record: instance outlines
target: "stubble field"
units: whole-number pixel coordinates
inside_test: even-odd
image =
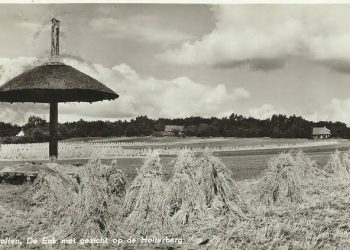
[[[349,141],[339,139],[335,143],[287,148],[294,143],[301,145],[310,141],[305,140],[251,139],[207,139],[202,141],[194,138],[187,139],[166,138],[162,140],[151,138],[152,144],[147,146],[147,138],[142,138],[143,145],[128,145],[124,147],[138,148],[177,147],[181,145],[187,145],[187,153],[160,156],[149,154],[145,157],[122,157],[115,159],[103,159],[87,164],[88,159],[65,159],[57,162],[61,165],[78,169],[81,179],[88,178],[89,187],[79,182],[78,191],[64,200],[71,200],[64,206],[64,211],[54,208],[61,197],[51,200],[50,195],[56,195],[46,178],[32,190],[33,184],[16,185],[8,184],[0,184],[0,211],[1,217],[0,238],[10,237],[25,240],[28,232],[38,237],[45,232],[49,235],[64,238],[73,237],[77,238],[100,237],[119,237],[126,240],[130,235],[138,239],[142,236],[168,237],[175,239],[182,239],[182,244],[171,243],[128,244],[85,244],[78,247],[94,248],[98,247],[115,248],[153,248],[230,249],[234,248],[261,249],[342,249],[350,247],[350,191],[350,161],[346,153],[349,149]],[[101,166],[111,166],[122,171],[128,184],[117,183],[124,191],[117,198],[110,195],[107,187],[113,184],[92,177],[106,170]],[[101,208],[98,201],[86,199],[77,205],[75,201],[88,192],[93,195],[108,194],[103,200],[107,205]],[[193,148],[209,147],[245,147],[238,150],[219,150],[212,152],[192,152]],[[83,224],[91,217],[108,225],[108,230],[93,223],[78,229],[76,223]],[[44,205],[31,197],[44,188],[50,192],[42,197],[50,206]],[[2,161],[0,168],[17,166],[24,161]],[[75,221],[69,211],[73,209],[78,215],[81,210],[79,221]],[[74,249],[78,246],[58,245],[50,247]],[[257,145],[272,145],[272,147],[258,148]],[[39,216],[37,212],[45,208],[45,213]],[[56,189],[63,188],[60,183],[56,183]],[[20,248],[34,247],[23,244]],[[36,162],[45,165],[46,160]],[[147,205],[141,202],[148,199]],[[39,244],[39,248],[48,247]],[[149,212],[144,214],[142,208]],[[334,153],[338,149],[338,156]]]

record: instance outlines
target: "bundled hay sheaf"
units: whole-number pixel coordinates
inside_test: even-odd
[[[111,166],[105,166],[105,170],[102,177],[106,178],[107,184],[107,194],[113,198],[117,198],[117,202],[121,201],[121,199],[125,196],[127,184],[128,184],[127,179],[124,173],[119,169],[118,168],[118,164],[116,159],[111,162]]]
[[[350,173],[350,151],[346,151],[348,152],[343,152],[342,157],[342,161],[343,165],[347,170],[348,173]]]
[[[60,221],[67,208],[72,205],[78,194],[78,184],[73,176],[71,176],[60,169],[60,165],[51,163],[45,165],[27,192],[28,200],[31,206],[31,218],[32,222],[29,225],[28,231],[33,235],[39,235],[45,232],[45,236],[55,231],[55,227]]]
[[[134,180],[128,188],[124,200],[124,214],[125,218],[124,225],[128,228],[130,232],[150,236],[168,236],[172,229],[169,213],[168,214],[169,208],[166,203],[166,190],[162,172],[162,166],[160,162],[159,153],[156,150],[148,155]]]
[[[329,175],[328,173],[323,170],[318,168],[316,162],[314,161],[301,150],[300,150],[296,153],[295,158],[295,168],[299,171],[299,175],[301,179],[308,180],[312,180],[313,178],[320,177],[328,177]]]
[[[86,238],[107,237],[114,233],[115,229],[111,226],[116,214],[112,213],[112,207],[115,203],[120,204],[124,194],[126,182],[126,178],[119,170],[112,166],[103,165],[99,159],[95,157],[95,159],[90,160],[81,172],[78,196],[74,203],[69,210],[73,219],[69,221],[68,227],[65,230],[67,237]]]
[[[269,165],[262,179],[259,184],[259,188],[260,192],[259,196],[262,202],[266,205],[271,205],[279,203],[290,202],[300,202],[302,198],[300,179],[300,172],[299,172],[295,161],[290,153],[282,153],[270,160]]]
[[[248,211],[248,207],[244,201],[241,197],[238,189],[232,177],[231,173],[221,161],[221,160],[214,156],[209,152],[205,152],[204,157],[200,159],[200,168],[198,172],[199,183],[201,189],[204,193],[207,205],[216,216],[231,214],[235,218],[245,218]]]
[[[104,176],[105,170],[101,163],[97,158],[88,162],[81,174],[80,177],[79,196],[73,207],[76,213],[76,217],[73,221],[75,237],[98,237],[109,235],[107,222],[108,218],[108,205],[107,182]]]
[[[119,229],[119,225],[122,219],[123,200],[126,193],[126,190],[128,183],[127,179],[125,175],[118,167],[117,160],[113,160],[110,166],[106,166],[105,171],[103,175],[107,182],[107,193],[109,200],[109,211],[114,217],[112,224],[116,229]]]
[[[28,192],[29,201],[34,205],[38,207],[44,206],[47,208],[48,206],[53,208],[57,211],[65,208],[71,204],[76,195],[78,191],[78,184],[74,178],[62,172],[52,169],[47,169],[48,171],[41,172],[37,177]]]
[[[185,225],[204,218],[208,216],[205,194],[201,188],[198,177],[199,162],[190,150],[186,150],[179,153],[174,168],[174,172],[169,184],[169,190],[168,199],[170,206],[170,215],[172,216],[172,220],[178,224]]]
[[[332,154],[331,154],[330,158],[326,165],[324,167],[324,171],[331,175],[341,177],[349,177],[349,173],[348,169],[350,166],[348,165],[349,161],[347,153],[343,153],[343,157],[339,150],[337,150]]]
[[[78,239],[83,238],[106,237],[116,230],[111,228],[111,222],[117,214],[114,212],[121,209],[121,201],[125,192],[126,184],[126,178],[120,171],[114,167],[103,165],[99,159],[95,158],[88,162],[75,177],[66,174],[62,167],[57,164],[48,164],[49,168],[45,168],[45,171],[38,176],[28,193],[32,206],[34,217],[30,229],[33,233],[61,238],[74,237]],[[111,209],[117,205],[119,209]]]

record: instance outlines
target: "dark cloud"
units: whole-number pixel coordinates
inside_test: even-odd
[[[216,64],[215,67],[220,68],[237,68],[247,66],[252,70],[257,71],[270,71],[282,68],[289,62],[293,61],[310,63],[311,64],[323,67],[336,72],[344,74],[350,74],[350,60],[344,59],[334,59],[312,60],[302,56],[288,56],[290,57],[268,58],[256,58],[247,60],[227,62],[225,63]]]
[[[260,71],[269,71],[277,69],[284,67],[288,59],[284,58],[255,58],[253,59],[238,61],[226,62],[224,63],[216,64],[215,67],[220,68],[235,68],[244,66],[248,65],[250,69]]]
[[[317,60],[312,62],[314,63],[327,68],[334,71],[344,74],[350,74],[350,60],[334,59],[329,59],[325,60]]]

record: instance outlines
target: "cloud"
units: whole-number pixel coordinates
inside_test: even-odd
[[[14,15],[14,17],[15,20],[13,24],[21,29],[34,34],[32,39],[36,39],[42,32],[50,32],[51,28],[48,24],[48,18],[44,18],[44,21],[40,22],[42,23],[36,22],[34,22],[28,18],[26,18],[23,16],[19,14]]]
[[[163,60],[175,64],[196,66],[229,67],[238,67],[244,64],[249,65],[252,69],[267,70],[282,67],[288,58],[296,57],[317,63],[334,70],[338,70],[344,73],[344,64],[347,72],[350,61],[350,27],[346,21],[350,13],[350,6],[338,5],[320,5],[316,6],[300,5],[225,5],[213,8],[213,13],[216,20],[215,28],[209,33],[197,40],[184,42],[179,47],[167,50],[157,57]],[[338,62],[337,64],[329,62]]]
[[[255,108],[249,109],[248,111],[248,115],[254,117],[254,118],[263,119],[267,119],[272,117],[272,115],[280,113],[281,112],[277,112],[274,106],[270,104],[263,104],[262,106]]]
[[[146,42],[146,43],[166,45],[180,42],[194,38],[190,34],[180,31],[172,27],[165,27],[162,21],[158,18],[154,16],[137,15],[135,16],[131,16],[123,19],[105,18],[100,18],[94,19],[90,21],[90,25],[93,29],[98,30],[104,32],[106,36],[113,37],[117,39],[131,39],[138,42],[142,43]]]
[[[214,116],[218,116],[225,112],[229,111],[232,106],[237,100],[247,98],[251,95],[244,88],[237,88],[229,91],[224,84],[207,85],[196,82],[187,77],[179,77],[175,79],[169,80],[158,79],[150,76],[144,76],[140,75],[129,66],[125,64],[117,65],[111,68],[107,68],[97,64],[93,65],[93,69],[87,64],[71,60],[65,62],[98,79],[109,87],[117,92],[120,96],[115,102],[95,103],[92,109],[90,104],[83,104],[61,108],[65,112],[79,112],[79,110],[83,110],[84,115],[98,117],[106,117],[110,118],[121,117],[127,117],[131,118],[140,115],[147,115],[152,118],[165,117],[171,118],[191,116],[191,115]]]
[[[0,103],[0,121],[4,122],[8,122],[22,124],[26,122],[27,118],[31,115],[36,115],[41,116],[47,112],[48,105],[42,104],[34,104],[28,103],[24,104],[20,103],[12,103],[14,104],[6,103]],[[27,70],[39,64],[40,64],[40,60],[32,57],[21,57],[13,59],[7,58],[0,58],[0,85],[26,70]]]
[[[252,59],[239,61],[225,62],[219,63],[215,66],[221,68],[233,68],[242,66],[247,65],[249,65],[251,70],[258,70],[267,71],[279,68],[282,68],[286,63],[287,59],[285,58],[273,58],[269,59],[263,58],[256,58]]]
[[[97,64],[90,64],[76,59],[72,57],[63,57],[62,61],[93,77],[102,82],[118,93],[120,97],[114,101],[97,102],[92,104],[86,103],[68,103],[59,105],[59,121],[64,121],[62,118],[77,120],[81,118],[98,119],[120,119],[133,118],[139,115],[146,115],[152,118],[157,118],[161,117],[170,118],[185,117],[194,115],[210,117],[211,116],[222,116],[231,113],[232,109],[239,100],[250,98],[250,93],[246,90],[242,88],[229,89],[223,84],[210,84],[208,85],[196,82],[187,77],[180,77],[173,79],[158,79],[151,76],[144,76],[139,74],[129,66],[125,64],[116,65],[110,68]],[[14,122],[22,122],[27,119],[30,114],[48,114],[48,106],[37,104],[2,104],[8,111],[0,113],[0,120],[8,119]],[[28,68],[27,64],[32,66],[37,64],[37,60],[30,58],[22,58],[14,59],[0,58],[1,71],[0,80],[1,85],[7,80]],[[13,117],[9,118],[7,113],[12,113]]]
[[[349,74],[350,72],[350,60],[338,59],[323,59],[325,60],[319,60],[314,62],[317,64],[323,66],[327,68],[335,71],[341,73],[345,74]]]
[[[327,121],[338,121],[343,122],[347,124],[347,126],[350,126],[350,98],[342,99],[334,98],[326,105],[322,107],[314,113],[310,114],[307,118],[314,121],[326,120]]]
[[[34,115],[44,118],[47,113],[49,108],[48,104],[34,104],[24,103],[26,104],[18,103],[12,103],[14,104],[6,103],[0,103],[0,121],[3,122],[13,123],[20,124],[24,124],[26,123],[29,116]]]
[[[41,26],[40,24],[26,21],[24,22],[25,21],[21,22],[23,21],[16,23],[16,26],[29,30],[34,31],[40,30],[42,28],[42,24]],[[45,27],[48,26],[47,24]]]

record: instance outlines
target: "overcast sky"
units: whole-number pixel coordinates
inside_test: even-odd
[[[166,117],[171,118],[195,115],[223,117],[235,113],[264,119],[275,113],[300,115],[311,120],[340,120],[350,125],[350,21],[350,5],[163,5],[139,4],[21,5],[0,5],[0,85],[28,68],[44,60],[50,54],[50,18],[55,17],[61,20],[60,49],[64,62],[96,78],[121,95],[116,101],[87,104],[59,104],[59,122],[82,119],[130,119],[142,114],[152,118]],[[33,104],[3,104],[0,108],[0,121],[23,123],[32,113],[48,118],[48,106]]]

